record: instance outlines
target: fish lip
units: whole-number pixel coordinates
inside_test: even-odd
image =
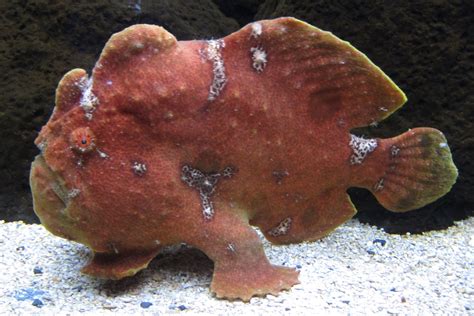
[[[42,174],[48,181],[51,185],[51,189],[58,199],[61,201],[65,208],[67,207],[68,201],[66,198],[67,189],[64,183],[48,164],[43,154],[41,153],[35,157],[33,164],[33,168],[39,167],[46,172]]]
[[[32,194],[34,211],[42,224],[46,229],[55,235],[70,240],[75,240],[77,233],[75,230],[75,219],[70,216],[69,212],[70,204],[67,197],[67,190],[64,179],[48,165],[47,160],[43,155],[38,154],[32,164],[30,176],[30,183]]]
[[[56,180],[54,175],[54,172],[49,165],[48,165],[44,156],[42,153],[41,153],[36,156],[34,161],[33,164],[39,164],[43,169],[47,171],[47,175],[49,179],[50,178]],[[56,182],[58,181],[54,181]]]

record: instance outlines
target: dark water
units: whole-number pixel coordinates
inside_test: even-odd
[[[94,1],[0,0],[0,66],[2,78],[0,88],[0,219],[33,222],[38,221],[32,210],[28,181],[30,164],[37,151],[33,141],[42,125],[47,121],[53,108],[55,88],[62,75],[74,67],[91,70],[104,44],[112,34],[135,23],[149,23],[161,25],[181,40],[203,38],[219,38],[237,30],[251,21],[282,16],[295,16],[349,41],[385,71],[405,92],[409,99],[405,107],[380,125],[362,130],[363,134],[383,137],[392,136],[418,126],[431,126],[442,130],[448,139],[460,176],[452,191],[440,200],[419,210],[404,214],[394,214],[382,209],[368,192],[352,189],[350,194],[359,210],[359,218],[394,232],[416,232],[449,226],[455,220],[471,216],[474,208],[474,125],[473,69],[474,1],[331,1],[263,0],[221,1],[217,0],[179,1]]]

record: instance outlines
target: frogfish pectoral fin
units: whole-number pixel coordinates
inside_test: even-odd
[[[151,250],[129,253],[105,253],[94,253],[94,257],[87,265],[82,268],[81,272],[100,278],[117,280],[125,277],[132,276],[141,270],[147,267],[153,258],[157,255],[160,250],[159,248]]]

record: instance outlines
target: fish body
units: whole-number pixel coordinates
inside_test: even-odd
[[[132,275],[145,267],[164,246],[185,242],[204,251],[215,264],[211,290],[220,298],[249,300],[254,295],[277,294],[299,282],[295,269],[272,266],[265,257],[259,237],[251,226],[257,226],[272,243],[282,244],[320,239],[357,213],[346,192],[351,186],[369,189],[383,206],[392,211],[402,212],[421,207],[448,192],[455,181],[457,174],[446,139],[440,131],[430,128],[416,128],[390,139],[366,138],[351,134],[352,129],[383,120],[406,102],[405,94],[365,56],[349,44],[293,17],[255,22],[220,40],[178,41],[163,28],[151,25],[135,25],[113,35],[106,45],[90,76],[82,69],[75,69],[66,74],[58,85],[54,112],[35,142],[41,150],[32,165],[30,178],[35,210],[44,226],[54,234],[85,244],[93,250],[95,256],[82,272],[100,277],[118,279]]]

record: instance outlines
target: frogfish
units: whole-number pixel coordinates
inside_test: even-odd
[[[363,54],[348,43],[303,21],[288,17],[254,22],[221,39],[180,41],[162,27],[143,24],[131,26],[111,36],[89,76],[84,69],[74,69],[65,74],[57,88],[53,113],[34,141],[40,151],[31,166],[30,181],[35,211],[44,226],[53,234],[86,245],[93,255],[81,272],[101,278],[119,279],[133,275],[145,268],[164,247],[184,243],[201,250],[215,263],[210,290],[218,298],[248,300],[253,296],[276,295],[298,283],[298,270],[272,265],[266,257],[256,227],[273,244],[287,244],[320,239],[354,216],[356,210],[346,191],[351,187],[369,189],[383,207],[396,213],[419,208],[438,199],[450,190],[458,175],[446,138],[440,130],[424,127],[411,129],[393,138],[370,138],[353,134],[350,130],[380,122],[402,106],[408,100],[398,86]]]

